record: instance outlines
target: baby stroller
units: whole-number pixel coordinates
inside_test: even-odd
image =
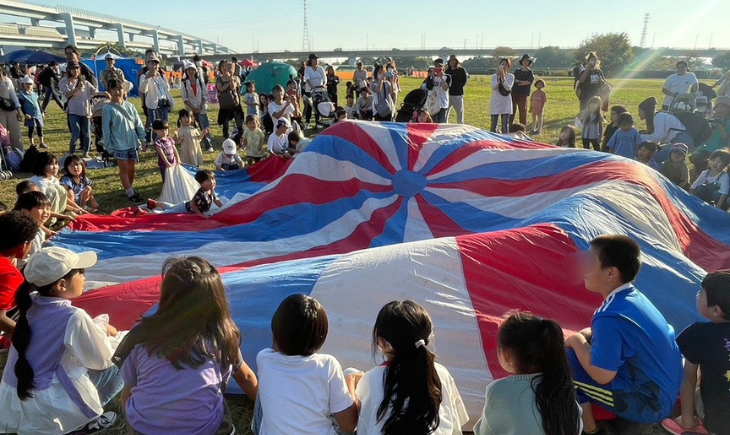
[[[398,122],[410,122],[416,120],[419,112],[426,104],[428,94],[427,91],[419,88],[411,91],[406,95],[400,108],[397,112],[395,120]]]
[[[103,166],[106,167],[111,167],[111,154],[105,149],[103,141],[102,124],[102,116],[104,108],[109,102],[106,97],[100,96],[92,98],[92,131],[94,135],[94,143],[97,153],[101,154]]]
[[[321,119],[333,119],[336,115],[336,109],[329,96],[325,88],[321,86],[314,88],[311,93],[312,108],[317,116],[315,116],[315,128],[324,127],[328,126]]]

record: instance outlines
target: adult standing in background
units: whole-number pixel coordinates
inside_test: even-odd
[[[491,126],[489,131],[497,132],[497,122],[501,116],[501,128],[500,132],[504,134],[508,133],[509,123],[509,118],[513,111],[513,107],[511,97],[511,92],[513,88],[515,78],[513,74],[509,73],[511,65],[511,60],[506,58],[501,59],[496,73],[491,77],[491,87],[492,91],[490,105]]]
[[[681,60],[676,63],[676,73],[671,75],[666,79],[662,89],[664,96],[662,108],[665,112],[668,110],[674,98],[681,94],[692,93],[696,93],[699,86],[698,80],[693,72],[689,72],[688,64],[685,60]]]
[[[124,83],[125,79],[124,72],[120,69],[115,67],[115,60],[112,54],[108,53],[105,57],[106,69],[101,72],[101,79],[102,85],[106,91],[107,87],[107,83],[111,80],[116,80],[119,82]]]
[[[353,77],[354,84],[356,97],[359,97],[361,89],[366,88],[367,86],[368,71],[364,67],[362,62],[358,61],[356,65],[358,69],[354,72]]]
[[[322,66],[318,64],[318,57],[313,52],[308,57],[307,65],[304,72],[304,95],[306,96],[305,101],[305,121],[308,128],[313,110],[311,98],[311,94],[314,89],[320,87],[324,87],[326,78],[325,70]],[[315,109],[314,113],[316,126],[318,120],[318,115]]]
[[[527,121],[527,102],[529,98],[532,84],[535,79],[533,71],[530,68],[534,60],[528,54],[524,54],[519,62],[521,67],[514,72],[515,79],[513,88],[511,93],[513,105],[512,115],[510,117],[510,126],[514,121],[515,116],[519,110],[519,121],[522,125],[526,125]]]
[[[96,88],[98,88],[98,82],[96,77],[89,67],[85,64],[81,62],[80,57],[80,53],[77,48],[73,45],[69,45],[64,48],[64,52],[67,62],[76,62],[79,64],[80,70],[81,75],[85,77],[85,80],[91,84]]]
[[[435,103],[440,110],[437,113],[431,112],[434,123],[447,123],[448,119],[447,115],[449,104],[449,93],[451,82],[451,76],[445,73],[443,60],[439,58],[434,61],[433,74],[426,79],[422,87],[429,91],[435,93]]]
[[[7,128],[10,138],[11,147],[18,150],[23,150],[21,127],[20,121],[24,118],[12,79],[6,76],[4,68],[0,68],[0,95],[8,105],[8,111],[4,108],[0,108],[0,123]]]
[[[52,97],[61,110],[65,110],[63,104],[57,90],[60,80],[58,73],[58,66],[57,62],[53,61],[39,74],[39,83],[43,86],[44,98],[41,107],[41,109],[44,113]]]
[[[446,116],[446,123],[448,121],[452,108],[456,111],[457,124],[464,124],[464,88],[468,80],[468,75],[455,55],[451,55],[448,61],[448,66],[445,73],[451,77],[451,82],[449,90],[449,101],[448,110]]]
[[[188,111],[192,113],[201,131],[209,128],[210,123],[207,114],[207,110],[208,92],[203,80],[198,74],[197,69],[194,63],[185,61],[184,64],[185,76],[182,82],[182,96],[183,102]],[[211,140],[211,136],[209,132],[203,136],[202,143],[209,153],[214,151]]]
[[[229,138],[229,121],[234,120],[237,130],[236,136],[231,138],[239,145],[243,132],[243,121],[244,115],[240,96],[241,84],[240,77],[233,76],[233,65],[228,61],[224,60],[219,63],[219,73],[215,83],[218,92],[219,110],[217,122],[222,128],[222,134],[225,139]]]
[[[238,77],[239,79],[243,78],[241,76],[242,70],[241,66],[238,62],[237,58],[234,55],[231,59],[232,66],[233,70],[233,76]]]
[[[169,113],[174,107],[174,101],[170,93],[168,82],[160,68],[160,61],[156,54],[152,53],[148,58],[148,72],[140,78],[139,85],[139,90],[140,94],[144,94],[144,98],[149,122],[147,141],[147,148],[154,141],[155,137],[152,124],[155,120],[162,119],[169,122]]]
[[[587,55],[585,68],[580,76],[577,90],[580,101],[580,109],[583,110],[587,107],[588,101],[595,96],[599,96],[601,92],[602,87],[605,83],[604,75],[602,71],[599,67],[600,63],[595,53],[592,52]]]

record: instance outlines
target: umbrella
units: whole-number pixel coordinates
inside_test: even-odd
[[[67,62],[66,61],[65,57],[53,55],[53,54],[43,51],[27,50],[19,50],[8,53],[7,55],[0,57],[0,62],[8,63],[9,64],[17,62],[28,65],[47,64],[53,61],[61,63]]]

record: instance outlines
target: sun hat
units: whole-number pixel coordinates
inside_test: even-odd
[[[310,59],[318,59],[319,57],[314,53],[310,53],[308,57]]]
[[[31,283],[38,287],[43,287],[53,283],[62,278],[72,270],[88,268],[96,264],[97,260],[97,254],[91,251],[78,254],[64,248],[56,247],[48,247],[42,249],[31,256],[24,269],[25,279]]]
[[[24,84],[34,84],[34,81],[32,77],[24,77],[21,83]]]
[[[155,62],[160,63],[158,56],[154,53],[150,53],[147,57],[147,62]]]
[[[80,66],[79,62],[75,61],[69,61],[67,64],[67,69],[80,68]]]
[[[109,59],[113,60],[115,59],[113,55],[111,53],[107,53],[104,58],[106,60],[111,60]]]
[[[189,61],[185,61],[184,63],[183,61],[183,70],[191,69],[196,69],[196,68],[195,64]]]
[[[671,147],[670,152],[670,153],[675,152],[680,152],[684,155],[686,156],[687,155],[689,150],[687,145],[682,143],[676,143]]]
[[[223,142],[222,147],[225,154],[235,154],[237,150],[237,148],[234,140],[230,139],[227,139]]]
[[[521,58],[519,62],[517,63],[522,64],[523,61],[527,60],[531,61],[530,62],[531,65],[534,61],[534,58],[531,58],[528,54],[524,54]]]

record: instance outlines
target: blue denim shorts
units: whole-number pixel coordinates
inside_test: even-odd
[[[133,160],[138,163],[138,152],[136,148],[131,149],[121,150],[115,150],[112,154],[115,159],[122,160]]]

